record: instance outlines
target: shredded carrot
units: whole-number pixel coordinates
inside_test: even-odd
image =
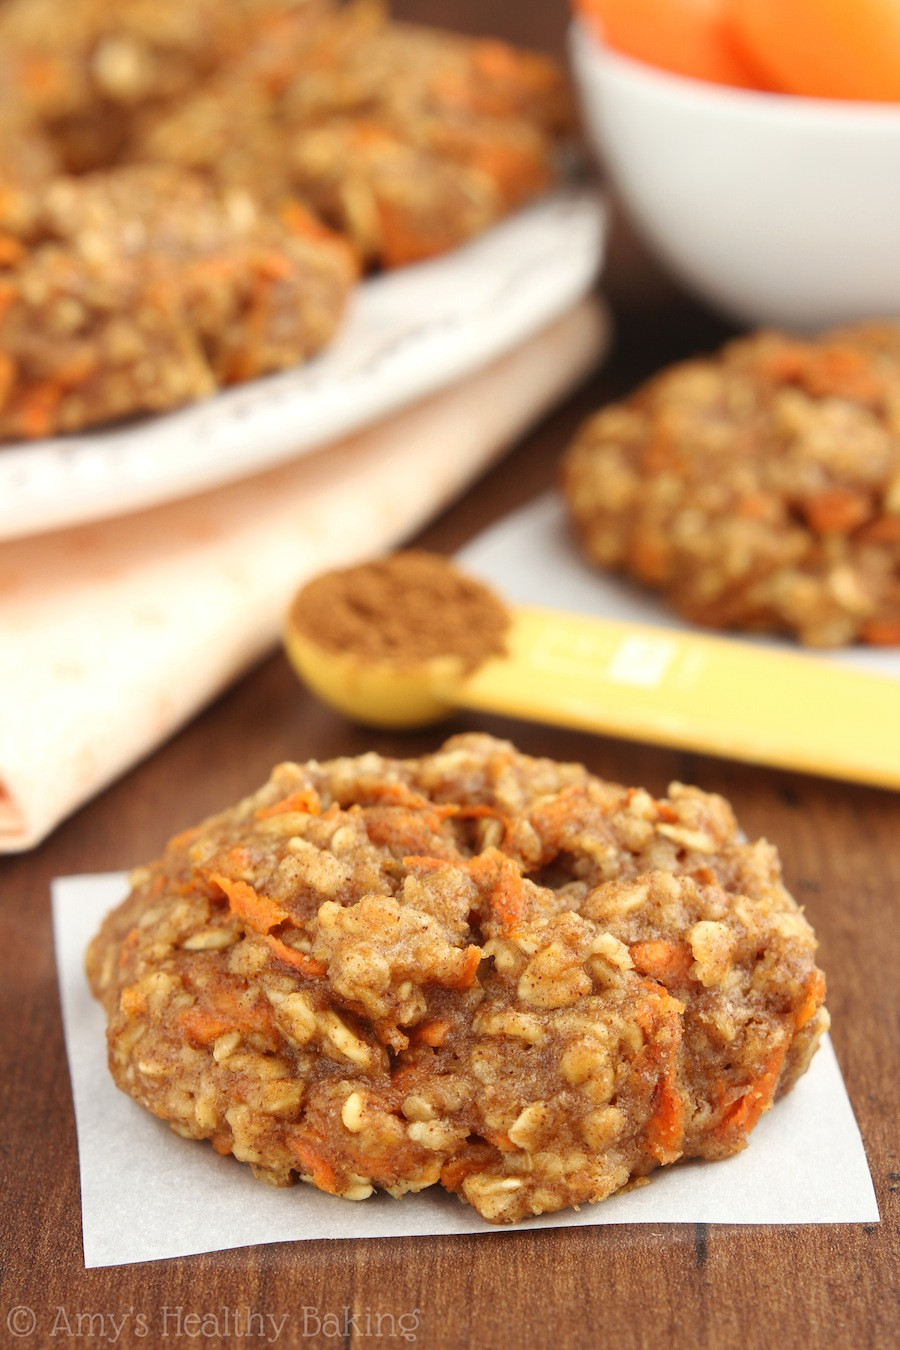
[[[466,949],[464,965],[458,976],[440,982],[447,987],[457,989],[464,989],[471,988],[475,982],[476,973],[482,957],[482,953],[479,947],[471,945]]]
[[[513,111],[520,106],[519,96],[525,94],[528,98],[559,91],[559,70],[551,59],[540,53],[522,50],[494,39],[488,39],[479,43],[472,57],[473,69],[481,76],[506,84],[506,111]],[[509,105],[509,90],[516,93],[517,101],[515,105]]]
[[[661,538],[655,538],[645,533],[638,533],[632,539],[629,546],[629,562],[639,577],[645,581],[652,583],[663,582],[667,577],[670,560],[670,551],[665,540]]]
[[[679,1156],[684,1135],[684,1111],[682,1099],[675,1085],[675,1067],[672,1063],[658,1087],[655,1109],[648,1125],[646,1140],[649,1149],[661,1163],[672,1162]]]
[[[507,206],[514,206],[544,190],[550,183],[550,172],[546,162],[532,151],[499,142],[486,143],[472,150],[466,158],[471,165],[491,179],[499,190]]]
[[[118,960],[118,967],[120,971],[123,969],[132,952],[136,948],[139,938],[139,929],[136,927],[130,930],[123,940],[120,948]]]
[[[470,1146],[462,1156],[450,1160],[441,1168],[440,1179],[443,1188],[453,1192],[458,1192],[462,1190],[463,1183],[468,1176],[489,1166],[497,1161],[497,1147],[487,1143],[481,1146]]]
[[[212,255],[191,259],[187,269],[192,280],[213,282],[227,280],[235,274],[238,267],[234,257],[226,255]],[[148,287],[147,295],[152,294],[155,300],[169,296],[170,291],[165,282],[157,281],[152,288]]]
[[[440,819],[429,812],[408,811],[391,807],[374,807],[367,811],[364,820],[366,832],[371,842],[395,850],[403,850],[404,854],[421,855],[436,842],[434,836],[440,828]]]
[[[447,866],[460,865],[459,859],[435,857],[431,855],[415,854],[405,855],[401,860],[403,865],[411,870],[433,871]]]
[[[65,76],[64,74],[65,66],[51,57],[33,56],[23,60],[19,72],[25,89],[33,98],[55,94],[64,87]]]
[[[563,789],[552,797],[540,803],[528,814],[531,822],[541,835],[557,838],[566,827],[571,825],[573,814],[586,804],[587,798],[585,788],[581,785],[572,785]]]
[[[376,202],[381,234],[381,256],[385,266],[390,268],[403,266],[420,261],[449,250],[458,242],[450,225],[437,220],[426,223],[412,219],[406,210],[382,199]]]
[[[871,518],[873,509],[872,502],[867,493],[843,487],[825,488],[803,503],[803,512],[811,528],[818,533],[849,534]]]
[[[664,411],[655,422],[643,452],[643,466],[649,472],[658,472],[670,466],[675,458],[679,441],[676,428],[672,424],[671,417],[667,418]]]
[[[872,619],[863,624],[860,631],[860,636],[867,642],[874,645],[885,646],[900,645],[900,617],[893,619]]]
[[[255,812],[255,819],[265,819],[286,813],[301,812],[312,815],[318,815],[321,809],[321,803],[318,793],[313,789],[304,789],[295,792],[268,807],[260,808]]]
[[[824,1001],[826,988],[824,974],[820,971],[815,971],[810,979],[810,983],[803,1002],[795,1015],[795,1026],[798,1031],[810,1021]]]
[[[500,921],[504,933],[510,934],[522,919],[526,909],[526,899],[522,883],[522,877],[514,863],[495,849],[488,849],[470,860],[466,866],[476,883],[490,887],[489,903]]]
[[[209,880],[225,894],[232,912],[246,924],[258,932],[265,933],[289,918],[288,912],[269,898],[261,894],[245,881],[232,878],[217,872],[209,875]]]
[[[474,96],[471,81],[454,74],[443,73],[429,80],[429,94],[432,100],[446,107],[469,111],[473,111]]]
[[[650,977],[645,977],[638,980],[638,987],[653,995],[655,1002],[651,1004],[645,1004],[637,1010],[636,1015],[641,1025],[645,1029],[652,1024],[653,1019],[662,1015],[679,1014],[685,1011],[686,1004],[670,993],[664,985]]]
[[[509,934],[513,932],[524,915],[525,909],[525,899],[521,877],[515,869],[505,869],[500,872],[490,896],[491,907],[500,920],[504,933]]]
[[[290,1140],[290,1146],[304,1171],[312,1176],[313,1182],[319,1189],[334,1194],[338,1188],[334,1168],[317,1147],[318,1141],[314,1142],[308,1138],[295,1138]]]
[[[786,1052],[786,1046],[780,1046],[773,1051],[768,1058],[763,1072],[752,1082],[742,1097],[727,1110],[713,1132],[717,1136],[721,1138],[731,1135],[738,1137],[748,1133],[755,1126],[761,1115],[771,1107]]]
[[[320,222],[307,207],[294,198],[283,203],[279,212],[282,222],[290,232],[298,236],[317,237],[324,235],[331,236],[333,232]]]
[[[474,44],[472,50],[472,62],[474,70],[485,79],[513,82],[520,81],[523,73],[524,58],[511,46],[499,40],[493,39],[481,39]]]
[[[453,818],[460,821],[485,819],[490,820],[496,820],[502,828],[502,835],[501,846],[507,845],[510,840],[512,828],[511,817],[494,806],[480,804],[467,807],[455,807],[452,812]]]
[[[871,522],[858,532],[857,539],[860,543],[900,543],[900,514],[891,516],[882,516]]]
[[[130,1017],[146,1012],[146,995],[135,985],[129,985],[122,989],[119,1000],[120,1010]]]
[[[489,117],[508,117],[521,111],[526,99],[554,89],[555,77],[551,63],[516,51],[502,42],[490,39],[481,41],[472,49],[470,69],[460,74],[443,71],[429,81],[429,93],[432,99],[444,105]]]
[[[505,828],[509,828],[510,820],[509,816],[496,807],[485,804],[478,804],[470,806],[455,806],[445,808],[447,815],[459,820],[472,819],[495,819],[500,821]]]
[[[478,170],[490,179],[500,191],[507,206],[514,205],[547,186],[550,174],[545,158],[531,143],[523,143],[485,133],[481,126],[476,131],[471,123],[447,122],[440,130],[435,142],[437,149],[452,158]]]
[[[673,823],[677,822],[679,818],[677,810],[668,801],[656,799],[655,803],[659,819],[667,823]],[[629,800],[632,797],[634,790],[629,790]]]
[[[677,1086],[679,1051],[682,1038],[681,1018],[685,1005],[668,993],[664,986],[648,978],[638,981],[640,987],[653,997],[641,1000],[635,1011],[635,1017],[648,1042],[640,1057],[644,1072],[654,1077],[654,1109],[646,1127],[645,1142],[648,1152],[662,1163],[672,1162],[680,1155],[684,1133],[684,1107]]]
[[[485,1130],[485,1138],[498,1149],[502,1152],[511,1152],[516,1151],[517,1147],[505,1132],[499,1130],[495,1131]]]
[[[259,255],[255,261],[255,270],[260,277],[267,281],[274,281],[283,280],[290,276],[293,270],[293,263],[288,256],[273,249],[270,249]]]
[[[413,807],[417,807],[428,804],[426,799],[402,782],[390,782],[386,781],[373,784],[368,788],[366,797],[373,802],[383,803],[388,802],[392,804]]]
[[[198,826],[189,828],[175,835],[168,840],[167,849],[180,849],[185,847],[196,840],[202,834],[202,828]]]
[[[290,200],[283,205],[280,212],[281,220],[289,231],[298,238],[306,238],[330,247],[331,252],[341,257],[349,277],[357,277],[361,270],[361,261],[358,253],[347,238],[331,229],[318,219],[304,206],[296,200]]]
[[[229,384],[243,382],[261,373],[260,354],[265,345],[266,333],[272,314],[272,282],[278,278],[266,273],[266,262],[264,257],[257,257],[255,261],[257,268],[257,278],[261,285],[252,302],[245,311],[242,320],[242,344],[231,356],[223,375],[224,383]]]
[[[244,1035],[252,1033],[271,1035],[274,1031],[274,1024],[270,1007],[264,1001],[248,1002],[246,992],[225,984],[209,989],[204,989],[201,1002],[181,1013],[178,1019],[179,1024],[193,1040],[202,1045],[210,1044],[228,1031],[238,1031]]]
[[[735,515],[741,519],[750,520],[764,520],[770,518],[780,510],[777,499],[771,494],[763,492],[756,492],[745,496],[738,501],[735,507]]]
[[[798,341],[782,343],[774,352],[767,352],[757,364],[759,374],[777,383],[792,382],[800,385],[813,395],[821,397],[831,396],[869,403],[878,401],[884,394],[884,383],[876,374],[864,352],[834,344],[820,348],[810,347]]]
[[[201,1045],[211,1044],[232,1027],[224,1016],[199,1007],[194,1007],[181,1014],[178,1020],[180,1025],[191,1039]]]
[[[416,1030],[415,1039],[431,1047],[438,1047],[444,1044],[451,1025],[449,1019],[438,1019],[421,1025]]]
[[[25,250],[20,241],[12,236],[0,234],[0,267],[8,267],[20,262],[25,255]]]
[[[444,821],[456,813],[456,806],[435,804],[411,790],[405,784],[391,783],[375,789],[370,793],[372,801],[365,814],[365,827],[371,842],[402,850],[409,855],[426,856],[424,851],[435,843],[433,836],[439,832]]]
[[[755,370],[760,377],[778,384],[798,380],[805,370],[807,361],[807,350],[800,341],[786,341],[777,345],[774,349],[762,348],[757,354],[754,363]]]
[[[53,428],[53,417],[64,393],[63,388],[50,380],[32,385],[23,391],[18,412],[19,427],[26,438],[37,439],[49,435]]]
[[[884,395],[884,385],[872,368],[870,361],[864,353],[848,347],[833,345],[819,350],[811,349],[802,376],[802,382],[811,393],[822,396],[831,396],[869,403],[878,401]]]
[[[378,150],[394,147],[397,143],[397,138],[392,131],[377,121],[369,120],[357,120],[348,127],[348,133],[351,143],[355,149],[361,150],[372,149]]]
[[[228,849],[223,856],[223,865],[222,869],[232,876],[241,876],[249,869],[251,862],[250,852],[246,845],[236,844]]]
[[[65,390],[76,388],[88,379],[96,372],[99,362],[98,355],[94,352],[83,350],[69,357],[67,361],[56,366],[54,373],[54,380]]]
[[[171,310],[175,293],[172,279],[158,278],[153,280],[149,280],[144,291],[144,303],[155,308],[161,312],[167,312]],[[191,269],[199,269],[201,263],[195,262],[191,264]]]
[[[458,1158],[449,1161],[441,1168],[440,1177],[441,1185],[450,1192],[459,1192],[466,1177],[479,1170],[482,1162],[475,1162],[470,1159]]]
[[[513,862],[492,847],[463,863],[456,859],[442,859],[427,855],[407,854],[402,860],[405,867],[422,870],[434,870],[448,865],[463,866],[476,883],[490,889],[489,904],[498,917],[505,933],[511,933],[525,914],[526,902],[521,875]],[[480,959],[480,948],[470,946],[468,959],[472,977]]]
[[[267,934],[266,941],[277,959],[291,966],[302,974],[311,978],[323,978],[326,973],[326,967],[314,958],[290,946],[274,936]]]
[[[695,957],[686,943],[673,943],[661,940],[652,940],[637,943],[631,945],[630,952],[635,968],[641,973],[663,982],[670,980],[674,982],[687,978]]]
[[[401,783],[387,783],[373,788],[369,795],[378,804],[407,807],[412,810],[425,812],[439,822],[458,814],[460,809],[455,803],[435,803]]]

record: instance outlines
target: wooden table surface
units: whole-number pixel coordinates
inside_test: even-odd
[[[283,1244],[86,1272],[82,1259],[76,1142],[51,940],[48,888],[53,876],[120,869],[155,855],[169,835],[256,787],[275,761],[377,750],[409,756],[435,747],[439,733],[373,735],[347,725],[301,692],[281,654],[274,654],[177,737],[65,823],[41,848],[0,861],[0,957],[2,961],[2,1277],[0,1347],[111,1344],[124,1313],[132,1313],[117,1345],[260,1344],[260,1340],[192,1336],[200,1321],[162,1324],[163,1307],[201,1315],[228,1306],[288,1314],[278,1345],[359,1346],[412,1343],[374,1334],[374,1322],[343,1325],[346,1310],[415,1315],[415,1343],[428,1347],[701,1347],[888,1346],[897,1336],[896,1216],[900,1189],[896,916],[900,902],[900,795],[798,775],[475,715],[461,715],[447,730],[482,729],[510,737],[526,752],[582,761],[603,776],[661,791],[675,778],[730,797],[747,832],[778,843],[789,883],[820,935],[835,1045],[866,1146],[882,1216],[882,1224],[811,1227],[623,1226],[499,1233],[493,1236]],[[488,523],[554,483],[560,452],[581,417],[667,361],[716,345],[730,330],[659,278],[623,229],[616,228],[604,286],[618,320],[615,352],[582,392],[548,419],[493,472],[421,535],[421,544],[451,552]],[[477,32],[490,32],[562,53],[566,14],[560,0],[406,0],[396,12]],[[17,1307],[34,1310],[35,1331],[16,1337],[30,1324]]]

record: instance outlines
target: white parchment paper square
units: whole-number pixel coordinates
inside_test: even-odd
[[[53,918],[66,1044],[72,1080],[80,1162],[84,1252],[86,1267],[115,1265],[284,1240],[391,1237],[440,1234],[489,1234],[504,1230],[485,1223],[472,1209],[437,1188],[396,1201],[382,1194],[357,1205],[301,1185],[280,1191],[256,1182],[248,1167],[216,1155],[208,1145],[184,1140],[116,1089],[106,1066],[105,1017],[90,993],[83,970],[84,950],[106,914],[127,893],[124,875],[66,877],[53,884]],[[528,1227],[552,1227],[649,1222],[762,1224],[867,1222],[879,1217],[862,1143],[831,1045],[827,1039],[806,1076],[759,1124],[745,1153],[721,1163],[692,1163],[662,1170],[647,1186],[584,1209],[530,1220]]]

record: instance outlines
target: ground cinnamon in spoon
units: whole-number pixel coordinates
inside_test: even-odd
[[[510,621],[506,607],[486,586],[460,571],[444,557],[418,550],[407,550],[371,563],[322,574],[304,587],[294,601],[290,617],[300,632],[328,651],[351,654],[363,660],[388,661],[400,667],[415,665],[441,655],[459,657],[468,673],[489,657],[505,653],[504,637]]]

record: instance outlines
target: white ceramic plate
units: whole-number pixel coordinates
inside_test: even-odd
[[[316,359],[299,368],[237,387],[181,410],[90,433],[32,443],[0,446],[0,539],[35,533],[143,508],[249,475],[319,448],[461,378],[498,357],[557,318],[589,291],[601,267],[604,236],[604,206],[595,192],[573,187],[532,205],[463,248],[441,258],[366,281],[357,292],[338,338]]]

